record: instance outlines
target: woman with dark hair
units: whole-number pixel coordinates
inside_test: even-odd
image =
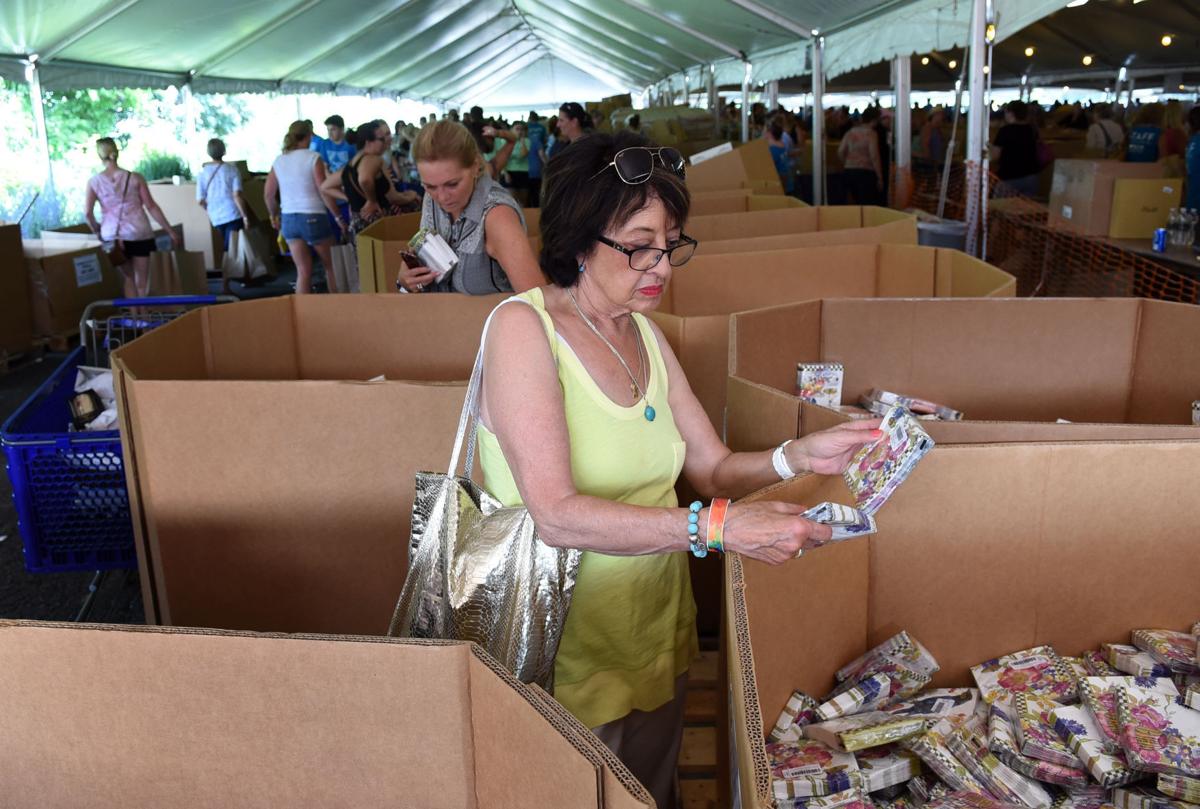
[[[224,250],[229,250],[231,233],[249,226],[249,212],[242,193],[243,187],[240,173],[236,167],[222,161],[227,149],[222,139],[214,138],[207,143],[207,152],[212,161],[203,165],[196,183],[196,200],[207,212],[213,227],[222,234]]]
[[[179,240],[161,209],[150,194],[144,177],[139,173],[122,169],[118,164],[119,151],[114,139],[107,137],[96,140],[96,151],[105,168],[88,180],[84,209],[86,223],[102,242],[117,242],[126,261],[118,266],[124,278],[124,293],[127,298],[146,297],[149,293],[149,255],[156,250],[154,235],[147,213],[167,232],[174,249],[180,248]],[[101,209],[101,219],[98,224],[93,211],[98,202]]]
[[[569,144],[580,139],[592,130],[593,124],[591,117],[578,102],[566,102],[560,106],[557,121],[557,131],[555,139],[549,150],[547,160],[553,159]]]
[[[356,154],[346,166],[328,175],[320,188],[328,208],[332,200],[344,200],[349,205],[350,217],[348,235],[352,237],[377,219],[413,210],[420,198],[412,191],[396,191],[385,170],[384,156],[392,142],[392,136],[385,121],[377,119],[361,125],[350,133],[347,139],[356,148]]]
[[[1039,174],[1042,165],[1038,155],[1039,132],[1036,124],[1030,120],[1029,106],[1024,101],[1014,100],[1006,105],[1004,115],[1005,124],[1000,127],[990,148],[990,157],[998,178],[1012,191],[1028,197],[1038,194]]]
[[[780,503],[731,504],[719,497],[737,497],[799,472],[841,473],[857,448],[880,437],[878,420],[854,422],[759,453],[732,453],[721,443],[660,329],[647,316],[659,306],[674,272],[688,262],[698,244],[684,233],[691,198],[683,182],[684,160],[675,149],[650,147],[643,137],[622,130],[615,137],[599,133],[574,142],[548,165],[543,194],[541,268],[551,282],[521,295],[495,312],[484,354],[478,453],[487,489],[506,506],[526,506],[546,544],[584,551],[555,662],[555,697],[614,750],[663,807],[674,807],[674,772],[681,736],[686,673],[697,650],[695,615],[686,555],[725,548],[776,565],[830,538],[830,528],[802,519],[803,507]],[[678,508],[674,485],[681,471],[711,504]]]
[[[1126,162],[1138,162],[1153,163],[1159,160],[1166,145],[1163,126],[1165,115],[1165,107],[1157,102],[1141,105],[1134,117],[1128,139],[1128,144],[1125,158]]]

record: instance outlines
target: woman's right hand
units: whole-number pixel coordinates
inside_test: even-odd
[[[769,564],[781,564],[796,557],[803,550],[818,547],[831,539],[832,531],[830,527],[801,518],[807,507],[781,502],[759,502],[748,504],[733,504],[729,506],[724,529],[724,545],[726,549]]]
[[[431,270],[425,267],[412,268],[405,265],[401,270],[398,277],[398,282],[404,289],[414,293],[424,292],[436,280],[436,274]]]

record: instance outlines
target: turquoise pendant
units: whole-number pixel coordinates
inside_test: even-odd
[[[647,404],[644,411],[644,415],[645,419],[649,422],[653,422],[656,416],[656,412],[654,408]]]

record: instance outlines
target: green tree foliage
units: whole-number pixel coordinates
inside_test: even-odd
[[[156,180],[167,179],[177,175],[186,180],[192,180],[192,173],[187,163],[179,156],[163,152],[150,150],[145,153],[141,161],[135,166],[134,170],[143,175],[146,180],[151,182]]]
[[[44,92],[43,102],[46,115],[48,139],[52,158],[58,159],[81,147],[90,148],[92,140],[100,136],[113,136],[123,149],[129,137],[120,133],[118,125],[146,113],[148,91],[127,89],[72,90],[64,93]]]

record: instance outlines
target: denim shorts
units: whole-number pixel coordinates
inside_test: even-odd
[[[310,246],[319,244],[329,241],[333,236],[332,228],[326,213],[286,213],[282,215],[282,222],[281,233],[285,241],[302,240]]]

